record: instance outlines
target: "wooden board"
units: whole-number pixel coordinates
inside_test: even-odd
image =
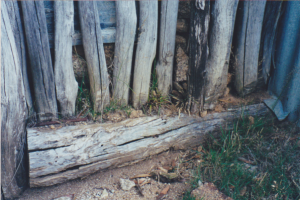
[[[114,62],[113,81],[113,97],[119,104],[126,105],[128,104],[129,97],[130,81],[132,65],[133,55],[133,50],[135,37],[136,33],[137,19],[136,6],[134,1],[116,1],[116,14],[117,20],[115,48]]]
[[[97,1],[97,6],[98,14],[102,31],[103,43],[111,43],[115,42],[116,13],[115,2],[116,1]],[[49,38],[50,47],[53,48],[54,46],[54,1],[44,1],[45,12],[47,21],[47,26]],[[81,45],[82,43],[81,36],[81,32],[79,16],[78,7],[78,2],[74,1],[74,29],[75,31],[73,37],[73,45]]]
[[[30,62],[30,66],[33,82],[35,101],[36,109],[38,116],[38,120],[43,120],[55,118],[57,115],[57,102],[56,97],[54,77],[53,68],[51,57],[47,30],[46,23],[46,19],[44,10],[43,1],[21,1],[23,16],[27,46]]]
[[[57,98],[60,110],[58,111],[64,116],[71,116],[75,115],[75,104],[77,96],[78,88],[78,84],[75,79],[73,68],[72,59],[72,36],[74,25],[74,12],[73,1],[55,1],[54,3],[55,13],[54,11],[55,23],[55,49],[54,54],[55,58],[54,67],[55,82]]]
[[[175,46],[176,29],[177,23],[178,8],[179,0],[162,0],[161,3],[161,13],[159,35],[159,45],[158,60],[156,68],[157,79],[158,85],[158,89],[163,96],[168,96],[172,88],[173,65]]]
[[[172,147],[176,149],[183,149],[192,147],[203,143],[208,133],[212,133],[218,131],[226,126],[231,124],[233,120],[238,118],[242,115],[262,116],[268,113],[268,109],[262,104],[258,104],[241,108],[229,109],[225,112],[210,114],[203,118],[190,117],[182,114],[180,118],[176,117],[165,119],[154,116],[130,119],[117,123],[82,125],[78,126],[68,126],[55,130],[42,130],[38,128],[27,128],[30,166],[30,186],[34,187],[54,185],[69,180],[81,177],[86,176],[99,170],[114,167],[122,166],[145,159],[149,156],[165,151]]]
[[[214,103],[219,97],[223,95],[227,86],[227,79],[229,62],[231,49],[231,45],[237,8],[238,4],[238,0],[223,0],[219,1],[211,1],[211,17],[210,21],[209,42],[209,55],[206,68],[207,72],[206,77],[205,102],[204,108],[209,109],[214,108]]]
[[[6,5],[11,24],[11,25],[15,40],[17,49],[18,51],[19,59],[22,69],[22,74],[25,91],[25,93],[27,105],[28,110],[30,115],[34,113],[33,103],[29,84],[28,75],[28,67],[29,67],[27,58],[28,54],[26,51],[25,44],[25,37],[23,27],[19,10],[20,9],[17,1],[13,0],[9,1],[6,1]]]
[[[254,91],[256,87],[258,80],[258,71],[259,59],[260,45],[261,33],[265,8],[266,1],[260,1],[256,2],[252,1],[241,1],[238,6],[237,17],[235,28],[235,37],[233,54],[235,74],[235,87],[240,96],[246,95]]]
[[[103,108],[109,105],[110,98],[109,91],[109,82],[107,69],[104,50],[99,18],[97,17],[98,15],[97,5],[95,1],[79,1],[79,11],[83,40],[83,44],[85,55],[87,61],[88,71],[90,83],[91,93],[94,109],[95,112],[103,112]]]
[[[156,54],[158,19],[158,1],[148,0],[144,0],[139,3],[140,8],[139,11],[139,31],[137,48],[135,58],[134,72],[133,79],[133,105],[135,108],[139,108],[143,105],[148,101],[150,82],[152,65]]]
[[[197,1],[197,3],[191,5],[191,25],[190,29],[189,62],[188,84],[189,98],[189,104],[191,113],[198,113],[203,110],[204,102],[205,80],[205,68],[207,60],[209,54],[208,43],[208,38],[210,15],[210,1]]]
[[[27,165],[24,152],[26,147],[26,138],[25,125],[27,118],[27,109],[25,93],[22,76],[22,67],[20,62],[17,48],[6,5],[6,1],[2,1],[1,4],[1,189],[6,200],[7,199],[14,199],[26,188],[28,181]]]

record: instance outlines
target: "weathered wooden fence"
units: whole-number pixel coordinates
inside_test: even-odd
[[[157,63],[155,67],[158,83],[158,89],[162,95],[168,96],[174,85],[178,88],[184,87],[188,91],[187,98],[188,109],[194,114],[209,109],[213,109],[217,100],[224,95],[228,82],[228,71],[231,67],[234,75],[234,87],[239,95],[247,95],[268,83],[269,79],[272,75],[275,41],[281,44],[276,38],[279,23],[283,13],[287,15],[292,12],[288,2],[223,0],[215,1],[200,0],[184,2],[176,0],[144,0],[139,2],[129,1],[20,1],[1,1],[1,117],[2,189],[6,198],[12,198],[18,195],[27,185],[26,152],[26,119],[35,112],[39,121],[56,119],[59,112],[64,116],[71,116],[75,114],[75,104],[78,88],[72,67],[72,46],[82,44],[87,65],[94,111],[102,112],[112,98],[121,104],[131,103],[136,108],[143,106],[148,100],[153,62],[156,56]],[[28,129],[31,155],[29,153],[31,186],[49,185],[78,177],[71,172],[65,176],[69,168],[78,167],[76,173],[83,175],[95,170],[117,165],[113,160],[109,163],[91,159],[87,164],[94,170],[88,171],[84,168],[80,168],[81,162],[75,162],[60,168],[45,166],[46,162],[35,164],[39,160],[34,160],[44,149],[32,143],[31,138],[38,142],[45,134],[38,135],[32,129]],[[114,43],[113,76],[110,80],[106,63],[104,47],[104,43]],[[192,133],[190,137],[200,137],[201,131],[194,131],[198,126],[189,127],[191,123],[205,123],[201,120],[187,119],[182,126]],[[180,59],[175,54],[185,55],[186,68],[181,66]],[[110,159],[124,154],[108,154]],[[109,135],[107,129],[98,127],[103,133]],[[183,137],[180,131],[173,141]],[[134,140],[146,136],[142,134],[130,139]],[[49,132],[49,136],[55,138],[55,132]],[[136,160],[142,159],[146,156],[137,155]],[[52,181],[45,183],[48,174]],[[172,130],[173,122],[165,130]],[[165,149],[158,150],[150,150],[157,153]],[[186,141],[183,146],[189,145],[190,141]],[[108,89],[111,80],[113,88]],[[126,132],[128,128],[118,127]],[[49,149],[49,158],[53,159],[52,155]],[[71,144],[77,148],[77,142]],[[117,128],[114,134],[119,135]],[[100,150],[95,156],[102,154]],[[124,162],[130,162],[127,157]],[[97,137],[104,136],[99,133]]]

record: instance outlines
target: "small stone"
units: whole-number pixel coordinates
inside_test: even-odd
[[[48,126],[52,129],[55,129],[55,126],[53,125]]]
[[[205,111],[200,112],[200,116],[203,117],[205,117],[207,114],[207,110],[203,110]]]
[[[198,183],[198,187],[202,186],[203,184],[201,180],[199,180]]]
[[[104,189],[100,198],[103,199],[108,197],[109,195],[106,189]]]
[[[133,186],[134,188],[135,184],[133,181],[126,179],[124,179],[120,178],[120,182],[122,190],[129,191]]]

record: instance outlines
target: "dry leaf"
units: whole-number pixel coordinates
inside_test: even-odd
[[[247,190],[247,187],[245,185],[240,191],[240,195],[243,196],[244,196]]]
[[[234,189],[236,187],[232,185],[229,186],[230,189]]]
[[[151,177],[151,175],[149,174],[141,174],[134,176],[129,179],[142,178],[147,177]]]
[[[170,185],[169,185],[165,187],[160,193],[157,198],[157,200],[161,199],[164,195],[166,195],[170,188]]]
[[[248,118],[250,122],[250,125],[254,124],[254,118],[251,116],[248,117]]]
[[[174,160],[172,160],[172,164],[171,165],[172,167],[176,167],[176,161]]]

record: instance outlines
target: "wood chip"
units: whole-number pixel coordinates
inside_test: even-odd
[[[168,173],[168,170],[162,167],[158,167],[158,169],[166,173]]]
[[[170,188],[170,185],[169,185],[165,187],[160,193],[156,199],[158,200],[162,199],[163,196],[166,195]]]

